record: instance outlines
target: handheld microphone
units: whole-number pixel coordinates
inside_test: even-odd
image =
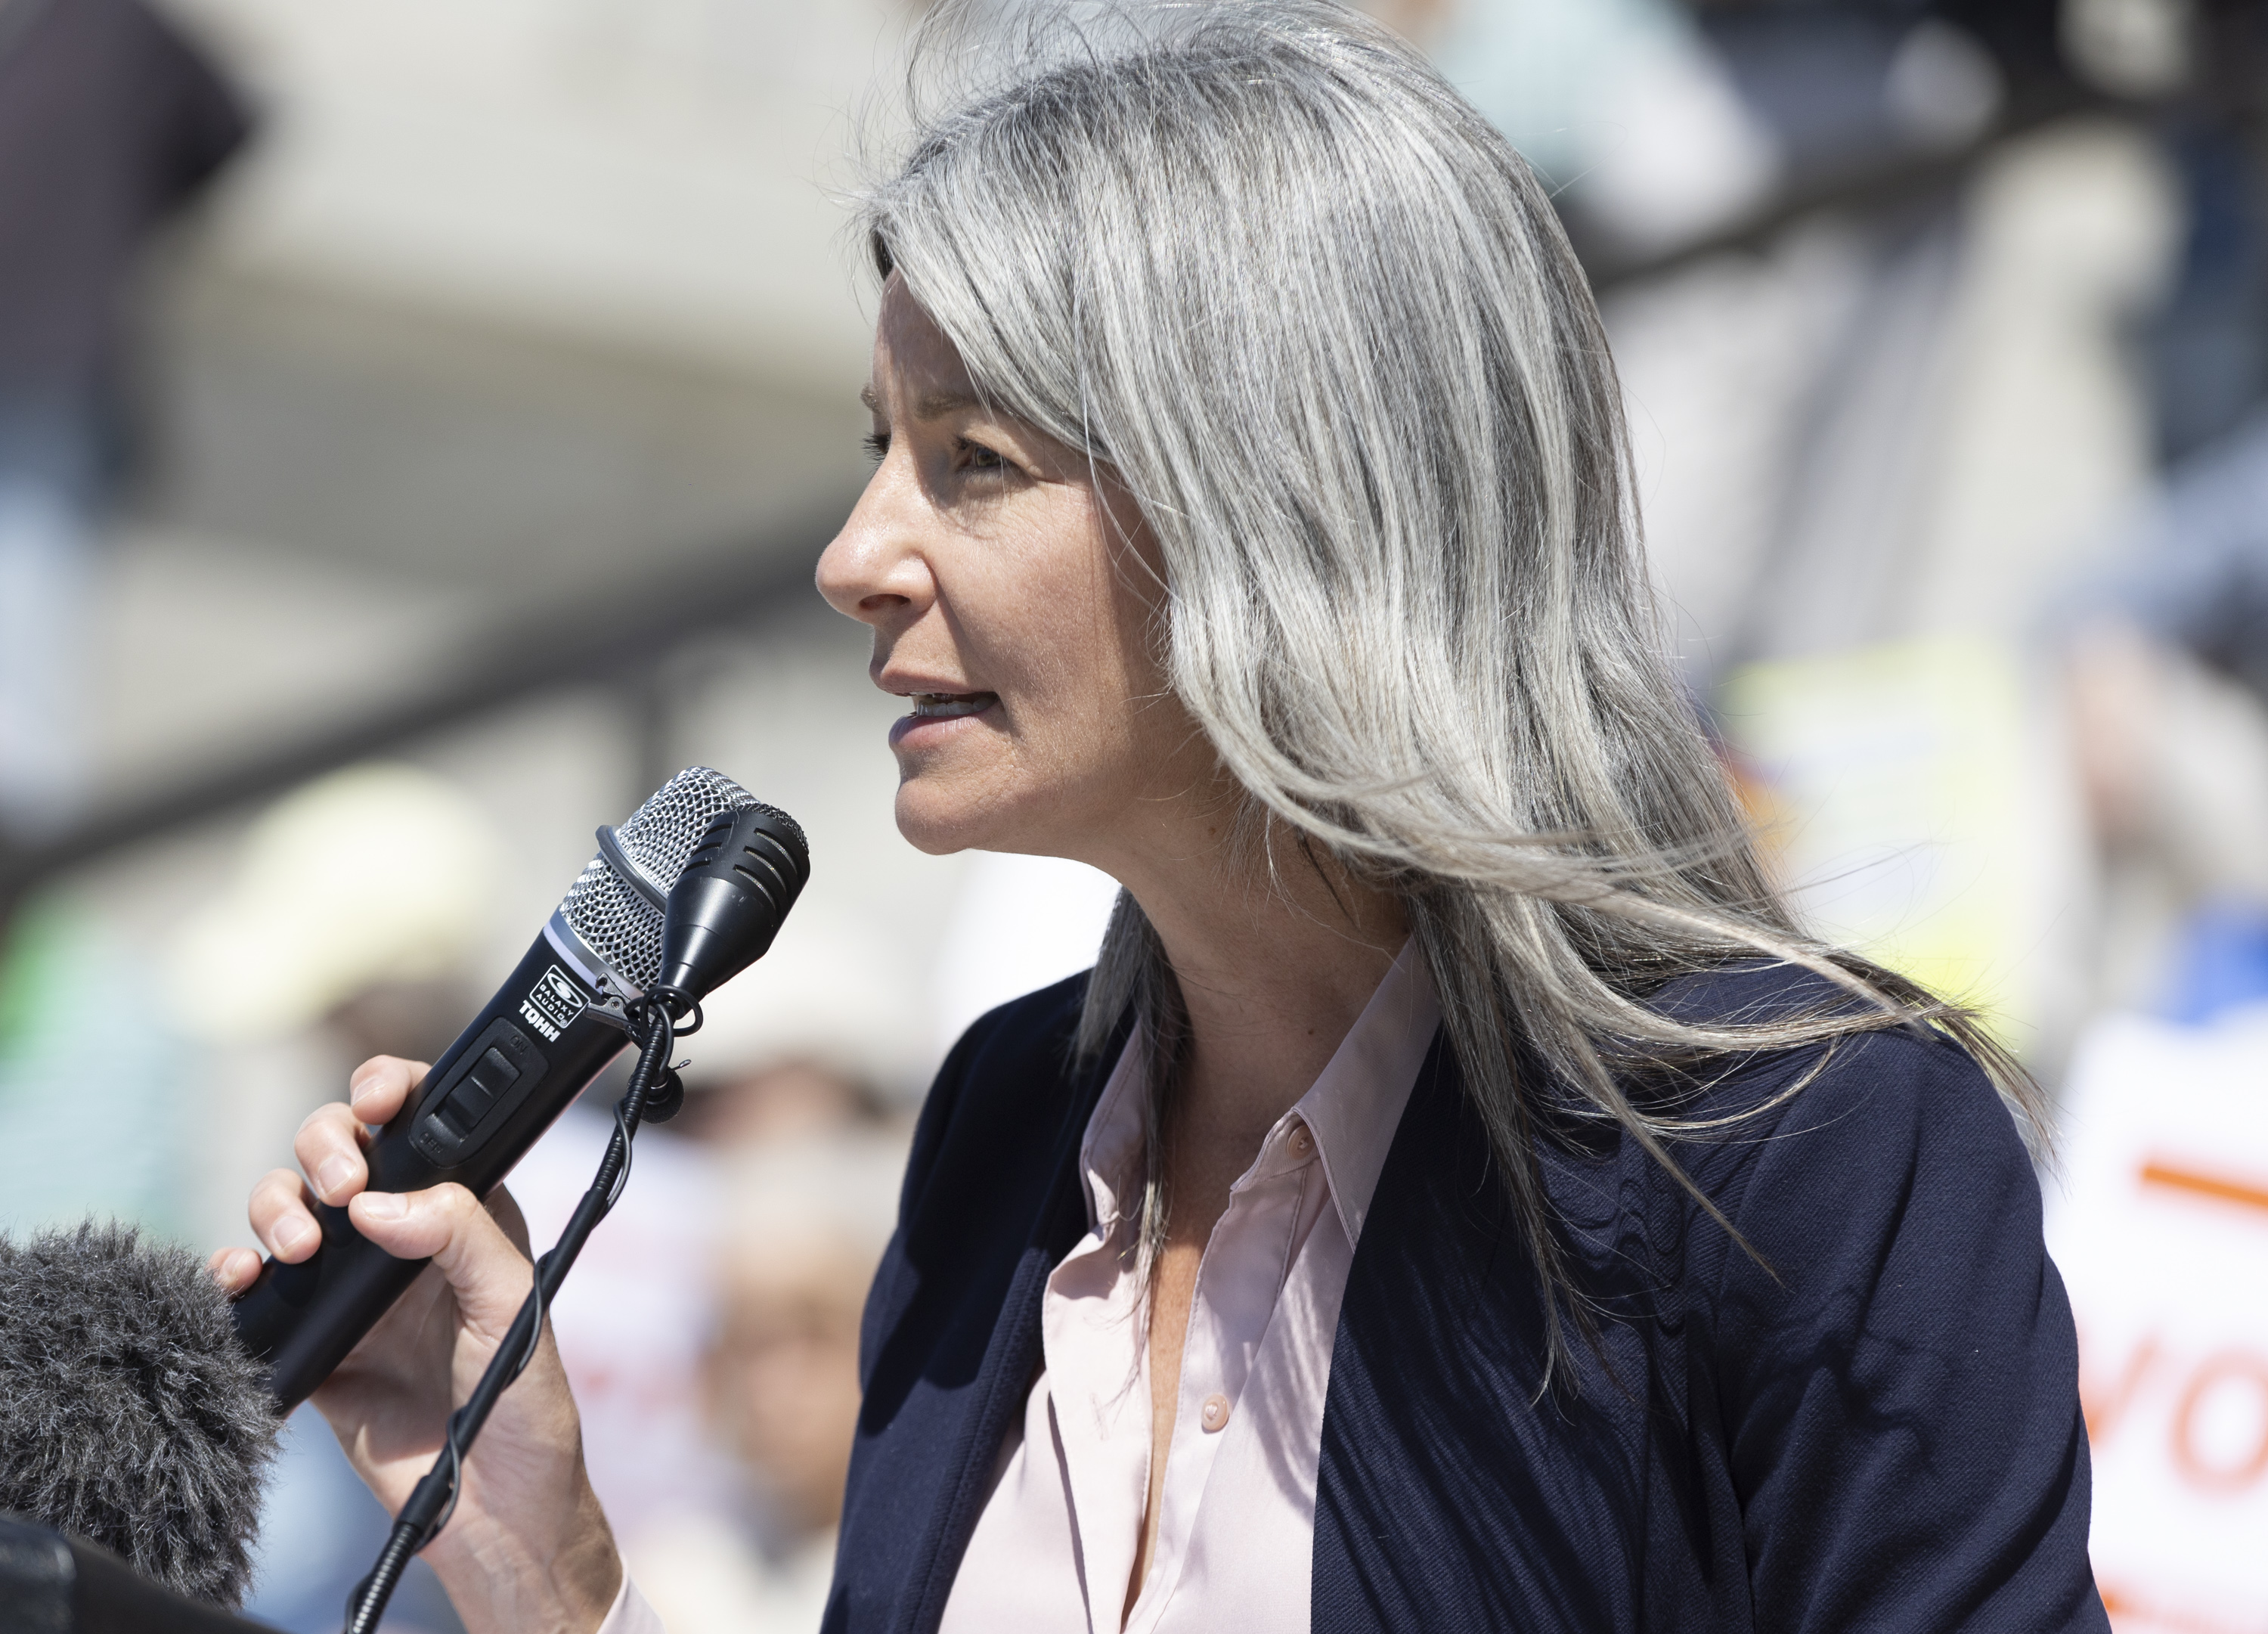
[[[400,1193],[453,1181],[484,1197],[630,1039],[623,1003],[665,986],[694,1002],[763,951],[809,875],[808,848],[799,825],[717,771],[694,767],[671,779],[617,829],[599,830],[600,852],[576,880],[517,968],[431,1070],[416,1097],[374,1141],[368,1154],[371,1189]],[[416,1277],[426,1262],[397,1260],[356,1232],[344,1208],[317,1204],[323,1242],[310,1259],[291,1266],[270,1258],[234,1307],[236,1329],[248,1351],[269,1365],[272,1396],[287,1411],[313,1392]],[[713,834],[722,834],[703,866],[743,883],[709,904],[701,927],[734,936],[697,938],[665,972],[664,928],[672,888]],[[718,957],[753,945],[756,951],[720,971]]]
[[[198,1259],[180,1248],[143,1240],[132,1227],[89,1222],[74,1230],[40,1233],[18,1244],[0,1236],[0,1509],[99,1544],[166,1588],[230,1609],[239,1604],[248,1577],[265,1476],[279,1430],[261,1366],[244,1353],[232,1329],[226,1299]]]

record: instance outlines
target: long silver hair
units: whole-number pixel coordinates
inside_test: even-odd
[[[1567,1355],[1563,1309],[1591,1326],[1544,1190],[1535,1145],[1546,1102],[1612,1122],[1685,1183],[1667,1145],[1703,1128],[1636,1084],[1701,1072],[1732,1052],[1823,1045],[1886,1026],[1936,1026],[1970,1049],[2033,1127],[2029,1082],[1967,1012],[1868,961],[1807,937],[1758,865],[1741,810],[1672,666],[1646,574],[1620,392],[1594,299],[1547,196],[1521,158],[1420,55],[1382,27],[1327,0],[1201,0],[1200,4],[988,27],[963,59],[988,83],[917,117],[908,156],[864,195],[862,224],[880,274],[898,273],[993,403],[1085,453],[1131,493],[1163,558],[1162,653],[1169,680],[1267,835],[1287,837],[1399,894],[1441,999],[1448,1041],[1545,1289],[1555,1362]],[[1158,1240],[1183,1009],[1174,975],[1140,907],[1123,893],[1086,994],[1081,1046],[1094,1051],[1135,1012],[1154,1047],[1145,1242]],[[1785,961],[1825,976],[1818,1002],[1765,1018],[1681,1018],[1648,1001],[1673,979],[1746,959]]]

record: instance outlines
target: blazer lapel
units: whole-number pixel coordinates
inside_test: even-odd
[[[1017,1263],[962,1424],[948,1459],[951,1470],[920,1589],[906,1600],[905,1634],[933,1634],[939,1625],[961,1563],[987,1498],[995,1464],[1013,1418],[1021,1412],[1042,1359],[1041,1310],[1048,1277],[1088,1229],[1078,1159],[1086,1127],[1123,1041],[1117,1041],[1071,1086],[1051,1159],[1053,1175],[1049,1192]]]

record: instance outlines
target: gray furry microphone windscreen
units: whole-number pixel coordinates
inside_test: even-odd
[[[279,1425],[262,1367],[237,1343],[225,1297],[197,1256],[119,1225],[90,1223],[0,1241],[0,1510],[99,1543],[166,1586],[225,1608],[237,1608],[247,1588],[265,1473],[276,1452]]]

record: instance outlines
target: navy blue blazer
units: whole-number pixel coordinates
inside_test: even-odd
[[[2086,1557],[2090,1477],[2070,1308],[2042,1241],[2040,1190],[2011,1118],[1971,1058],[1948,1041],[1885,1032],[1844,1042],[1808,1087],[1724,1137],[1679,1143],[1680,1162],[1761,1255],[1762,1266],[1619,1132],[1573,1125],[1542,1143],[1548,1182],[1583,1287],[1608,1312],[1595,1351],[1579,1343],[1579,1388],[1543,1394],[1543,1306],[1449,1053],[1437,1036],[1398,1127],[1350,1272],[1332,1358],[1319,1469],[1310,1594],[1314,1631],[1601,1630],[2108,1630]],[[1040,1366],[1042,1284],[1087,1228],[1077,1154],[1107,1066],[1073,1072],[1068,1053],[1084,976],[1000,1008],[974,1026],[946,1060],[919,1121],[895,1236],[868,1299],[861,1351],[865,1391],[825,1630],[833,1634],[921,1634],[935,1630],[1011,1428]],[[1742,1058],[1683,1107],[1692,1116],[1759,1104],[1819,1059],[1815,1050]],[[1679,1011],[1720,1014],[1786,999],[1801,983],[1755,968],[1686,989]],[[1101,1586],[1115,1615],[1124,1586]]]

